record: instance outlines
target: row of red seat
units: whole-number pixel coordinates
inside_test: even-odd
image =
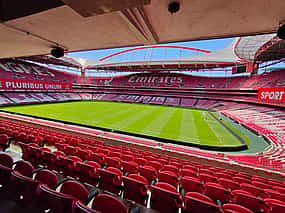
[[[27,62],[11,59],[7,59],[5,60],[1,60],[0,62],[0,66],[1,78],[10,79],[23,79],[27,80],[46,81],[66,82],[71,83],[75,82],[79,82],[81,77],[80,76],[58,70],[52,69]]]
[[[156,180],[158,171],[158,183],[168,183],[163,185],[173,190],[179,183],[178,176],[181,176],[181,191],[189,195],[190,192],[194,192],[203,193],[210,197],[214,203],[226,203],[233,199],[231,197],[232,192],[239,200],[239,196],[244,196],[243,191],[251,192],[251,198],[241,198],[241,201],[235,201],[253,210],[257,207],[257,203],[264,199],[264,202],[270,200],[274,204],[274,198],[285,202],[285,189],[283,183],[276,181],[263,178],[242,173],[238,173],[230,170],[225,170],[217,168],[204,168],[209,167],[193,163],[184,165],[176,160],[168,162],[170,164],[162,166],[161,162],[150,160],[150,165],[146,165],[148,160],[133,157],[133,159],[126,158],[127,160],[123,161],[122,168],[120,163],[116,165],[115,161],[111,161],[111,165],[106,162],[100,165],[93,162],[93,168],[96,168],[100,171],[92,177],[96,179],[100,176],[110,176],[110,172],[116,175],[116,179],[121,179],[123,174],[120,169],[125,173],[134,173],[130,177],[134,179],[138,179],[143,182],[146,186],[150,185],[151,181]],[[53,161],[49,160],[50,169],[56,169],[66,174],[74,177],[78,175],[82,169],[82,160],[78,157],[70,156],[68,159],[62,151],[67,151],[67,154],[79,154],[81,150],[71,147],[72,153],[69,153],[67,149],[61,149],[53,154],[59,155],[58,160],[55,156]],[[119,155],[118,150],[111,150],[101,147],[101,150],[96,150],[100,153],[106,152],[110,154],[108,158],[120,161],[121,158],[132,156],[133,155]],[[118,185],[121,186],[122,181],[119,181],[115,184],[110,183],[103,185],[103,189],[119,195],[121,191]],[[145,205],[145,199],[136,198],[133,194],[130,199],[136,199],[135,201]],[[44,150],[40,158],[46,160],[47,154]],[[243,199],[252,199],[252,204],[246,204]],[[109,166],[104,172],[100,168],[105,165]],[[264,203],[259,208],[265,210],[266,206]],[[34,153],[30,152],[30,160],[33,159]],[[97,185],[98,182],[93,180],[92,184]],[[164,159],[164,163],[166,164],[168,160]],[[179,163],[182,168],[178,169]],[[118,168],[110,167],[111,166],[118,166]],[[91,158],[88,160],[97,160]],[[176,194],[179,194],[176,189]]]
[[[13,163],[13,159],[11,156],[2,153],[0,156],[0,182],[1,186],[0,193],[1,200],[11,200],[16,202],[23,207],[21,212],[44,212],[48,210],[52,212],[61,213],[87,213],[96,212],[111,213],[115,212],[122,213],[127,213],[127,208],[120,200],[113,196],[105,194],[99,194],[92,189],[88,190],[82,183],[74,180],[60,180],[58,175],[50,170],[44,169],[34,170],[34,167],[29,162],[21,160]],[[94,197],[94,199],[91,205],[92,209],[88,208],[87,205]]]

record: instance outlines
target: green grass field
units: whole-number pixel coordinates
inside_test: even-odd
[[[46,104],[3,107],[0,108],[2,110],[46,118],[60,120],[93,126],[108,128],[128,132],[135,133],[180,141],[193,143],[211,146],[230,147],[240,146],[242,143],[219,122],[210,115],[208,111],[196,109],[192,109],[141,104],[135,104],[99,101],[99,102],[84,101],[82,102],[73,102]],[[249,138],[236,128],[228,121],[223,120],[230,126],[233,131],[241,137],[249,144]]]

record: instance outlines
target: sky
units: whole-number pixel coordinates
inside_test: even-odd
[[[112,60],[126,61],[141,60],[147,60],[166,59],[184,57],[197,55],[197,52],[186,50],[170,49],[162,48],[157,49],[149,49],[130,52],[122,54],[118,56],[113,57]],[[183,42],[178,42],[174,43],[164,44],[162,45],[175,45],[196,48],[213,51],[223,49],[229,45],[233,42],[235,38],[227,38],[225,39],[217,39],[197,41]],[[97,60],[117,52],[124,50],[130,49],[136,47],[119,48],[100,50],[86,51],[69,53],[70,56],[88,59]]]

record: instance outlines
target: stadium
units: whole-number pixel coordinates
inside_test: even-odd
[[[202,213],[260,213],[280,213],[285,212],[285,53],[285,23],[284,14],[285,2],[277,0],[270,1],[262,0],[249,2],[244,0],[236,2],[203,0],[199,1],[137,0],[95,1],[53,0],[42,2],[31,0],[19,3],[14,0],[0,0],[0,45],[0,191],[0,213],[32,212],[73,213]]]

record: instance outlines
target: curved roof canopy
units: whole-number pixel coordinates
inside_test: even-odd
[[[176,13],[171,15],[168,11],[169,0],[118,0],[114,1],[104,0],[97,1],[91,0],[51,0],[47,1],[29,0],[22,1],[14,0],[0,0],[0,33],[1,37],[0,44],[0,58],[18,57],[49,54],[52,46],[59,46],[68,51],[76,51],[142,45],[150,45],[171,42],[196,40],[268,33],[276,32],[279,24],[284,18],[285,0],[241,0],[237,1],[221,0],[203,0],[197,1],[193,0],[181,1],[181,9]]]

